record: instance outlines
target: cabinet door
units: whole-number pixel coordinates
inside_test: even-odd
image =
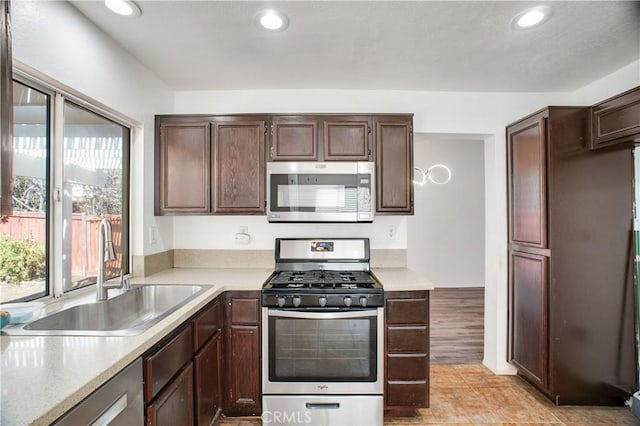
[[[193,368],[190,362],[182,371],[158,396],[146,409],[146,426],[152,426],[194,425],[194,419],[193,378]]]
[[[520,373],[547,390],[548,364],[548,292],[547,288],[548,272],[548,258],[540,255],[516,252],[511,252],[510,259],[509,293],[510,315],[509,321],[510,329],[510,360],[518,369]]]
[[[194,352],[197,352],[201,347],[211,337],[221,330],[223,326],[222,321],[222,312],[221,303],[216,297],[216,300],[197,315],[193,321],[194,339]]]
[[[210,212],[210,140],[209,122],[182,122],[173,120],[169,122],[164,122],[160,119],[158,130],[156,152],[158,157],[156,173],[156,181],[159,186],[156,190],[156,214],[174,214],[185,213],[194,214]]]
[[[597,148],[623,142],[627,142],[640,139],[640,86],[616,96],[591,107],[591,142],[592,148]]]
[[[221,406],[221,336],[222,332],[219,332],[207,342],[199,353],[194,356],[195,397],[196,417],[196,425],[207,426],[211,424]]]
[[[270,133],[271,139],[270,159],[273,161],[314,161],[318,160],[318,119],[314,117],[294,116],[273,116]]]
[[[265,212],[265,144],[266,122],[263,118],[245,117],[219,117],[212,125],[213,140],[214,196],[214,213],[233,213],[260,214]]]
[[[547,248],[546,203],[546,175],[547,171],[546,148],[546,117],[538,115],[512,126],[507,129],[508,151],[509,231],[510,242],[541,248]]]
[[[228,384],[228,402],[225,408],[225,414],[234,415],[257,415],[261,414],[260,375],[260,326],[248,326],[232,325],[229,330],[227,353],[228,361],[226,368]]]
[[[323,144],[324,152],[324,160],[367,161],[372,161],[371,136],[371,125],[369,117],[362,117],[342,116],[328,118],[324,120]]]
[[[260,311],[260,297],[239,297],[232,295],[227,299],[225,317],[225,374],[224,411],[226,415],[240,416],[261,414],[261,373],[260,362],[261,358]]]
[[[413,186],[412,182],[413,160],[413,146],[412,123],[411,117],[378,117],[376,121],[376,149],[377,213],[388,213],[413,214]]]

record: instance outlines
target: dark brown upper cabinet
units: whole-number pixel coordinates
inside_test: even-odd
[[[266,117],[237,117],[216,117],[212,124],[213,146],[213,178],[214,198],[213,213],[222,213],[263,214],[265,210],[265,175]]]
[[[324,119],[323,136],[324,159],[328,161],[333,160],[356,161],[373,161],[371,136],[372,132],[371,123],[371,118],[367,116],[337,116]]]
[[[156,182],[155,215],[200,214],[265,214],[265,157],[267,121],[265,116],[156,116]]]
[[[270,161],[373,161],[371,137],[372,132],[371,123],[371,116],[333,115],[299,115],[281,116],[272,116],[270,134],[271,138]]]
[[[156,183],[155,214],[206,214],[210,212],[210,181],[210,121],[195,117],[172,117],[156,120]]]
[[[508,128],[507,133],[508,152],[509,198],[509,237],[510,243],[518,243],[534,247],[547,248],[546,205],[546,163],[546,125],[548,114],[543,113]]]
[[[319,121],[318,117],[298,116],[273,116],[271,124],[270,135],[271,139],[270,158],[273,161],[314,161],[318,160],[318,143]]]
[[[156,115],[155,215],[231,214],[264,214],[266,210],[265,200],[266,174],[266,161],[376,161],[376,213],[381,214],[413,214],[413,114],[365,115],[327,114],[273,115],[247,114],[223,116],[195,115]]]
[[[591,134],[591,145],[594,149],[627,142],[633,142],[640,143],[640,86],[594,105],[590,108]]]
[[[377,190],[377,213],[413,214],[414,208],[412,176],[413,172],[413,132],[412,115],[404,115],[400,116],[379,116],[374,118],[375,123]]]

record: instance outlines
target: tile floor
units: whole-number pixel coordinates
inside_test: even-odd
[[[628,407],[597,407],[555,406],[521,378],[514,376],[497,376],[484,366],[476,365],[431,365],[430,408],[419,410],[417,417],[385,419],[385,425],[468,425],[472,424],[479,425],[495,424],[506,425],[613,425],[617,426],[630,425],[640,425],[640,421],[632,415]],[[261,424],[260,418],[223,418],[215,424],[223,426],[252,426]]]

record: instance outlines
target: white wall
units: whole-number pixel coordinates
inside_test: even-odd
[[[14,59],[46,75],[49,79],[54,80],[85,95],[130,118],[141,125],[134,129],[132,152],[132,255],[163,251],[173,247],[171,218],[153,218],[153,133],[154,113],[173,108],[173,92],[149,70],[97,28],[66,1],[15,1],[11,3],[13,48]],[[159,244],[150,246],[144,229],[156,224],[162,231]]]
[[[369,237],[372,249],[405,249],[407,245],[406,238],[406,216],[383,216],[376,217],[374,223],[322,224],[268,223],[265,216],[197,216],[193,217],[174,217],[174,248],[182,249],[274,249],[275,243],[275,238],[312,237]],[[234,238],[235,233],[239,231],[239,226],[247,226],[252,241],[247,245],[237,243]],[[393,237],[388,236],[390,227],[394,230]]]
[[[415,215],[407,218],[407,259],[408,267],[421,274],[429,277],[436,287],[484,287],[485,249],[484,141],[480,139],[455,139],[455,136],[438,136],[419,133],[414,135],[414,164],[424,170],[435,164],[445,164],[451,171],[451,179],[448,183],[440,185],[429,181],[423,186],[415,185]]]
[[[571,95],[571,101],[573,105],[592,105],[600,102],[610,97],[640,85],[640,61],[636,61],[578,90]]]

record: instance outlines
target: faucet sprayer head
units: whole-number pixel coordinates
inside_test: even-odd
[[[116,257],[113,244],[110,240],[105,243],[104,252],[104,260],[107,261],[111,261],[116,259]]]
[[[108,219],[103,219],[100,224],[100,232],[104,232],[104,247],[99,248],[104,251],[104,261],[111,261],[116,259],[115,251],[112,240],[112,236],[111,225]]]

